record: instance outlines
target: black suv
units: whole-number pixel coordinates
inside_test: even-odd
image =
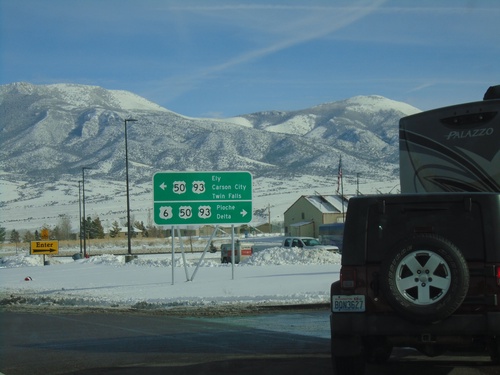
[[[363,374],[365,362],[381,363],[388,359],[393,347],[413,347],[430,356],[438,355],[448,349],[488,351],[493,362],[500,363],[500,195],[492,193],[461,193],[457,194],[437,194],[387,195],[352,198],[349,203],[344,235],[344,247],[340,280],[331,285],[331,346],[334,374]]]
[[[403,194],[351,198],[345,222],[340,280],[331,285],[331,349],[334,374],[363,374],[366,362],[381,363],[389,359],[393,347],[412,347],[429,356],[435,356],[447,351],[488,352],[493,362],[500,363],[500,86],[491,86],[483,101],[443,108],[406,117],[400,120],[400,175]]]

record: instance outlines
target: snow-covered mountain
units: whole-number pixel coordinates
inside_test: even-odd
[[[151,205],[151,179],[154,172],[176,170],[197,170],[250,171],[254,177],[254,208],[259,209],[259,198],[263,207],[270,206],[264,201],[271,196],[286,197],[289,206],[301,195],[329,188],[328,194],[335,190],[338,164],[341,154],[344,175],[347,179],[362,176],[363,181],[392,183],[398,180],[398,122],[401,117],[418,112],[416,108],[378,96],[361,96],[297,111],[258,112],[227,119],[201,119],[182,116],[129,92],[109,90],[91,86],[64,84],[36,86],[26,82],[0,86],[0,179],[2,215],[0,225],[9,228],[22,226],[31,217],[51,221],[59,214],[78,206],[78,182],[82,176],[82,167],[93,167],[87,172],[86,191],[93,215],[121,218],[126,214],[122,203],[125,169],[124,119],[133,118],[139,120],[127,124],[128,136],[129,176],[132,187],[131,194],[138,212],[147,211]]]

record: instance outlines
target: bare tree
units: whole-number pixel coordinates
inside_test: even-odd
[[[59,220],[57,226],[59,230],[60,239],[63,240],[67,240],[71,238],[71,232],[72,230],[71,221],[68,215],[64,214],[59,215]]]

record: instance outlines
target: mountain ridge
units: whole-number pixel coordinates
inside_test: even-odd
[[[75,84],[35,85],[23,82],[0,86],[0,165],[1,179],[12,182],[21,181],[36,182],[38,193],[29,196],[43,196],[43,189],[69,179],[79,180],[83,167],[91,166],[93,179],[108,181],[123,181],[125,176],[124,119],[133,117],[139,121],[127,124],[130,182],[137,186],[149,186],[154,172],[161,171],[245,170],[253,173],[255,182],[259,179],[272,179],[272,186],[292,182],[300,175],[312,181],[334,179],[337,173],[338,161],[341,154],[344,173],[363,175],[367,181],[394,181],[398,179],[398,122],[401,117],[419,112],[417,108],[376,95],[355,97],[295,111],[264,111],[222,119],[191,118],[176,113],[129,92]],[[25,192],[18,191],[14,198],[3,201],[1,207],[10,207],[9,203],[22,201]],[[262,187],[261,196],[269,195]]]

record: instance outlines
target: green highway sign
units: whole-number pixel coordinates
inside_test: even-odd
[[[153,180],[154,201],[229,201],[252,200],[252,175],[248,172],[159,172],[154,175]]]
[[[205,224],[230,224],[249,223],[252,218],[252,175],[248,172],[158,172],[153,177],[154,219],[156,225],[182,225]]]
[[[181,225],[204,224],[224,224],[247,223],[251,221],[252,215],[252,201],[242,201],[240,202],[170,202],[154,203],[155,221],[156,225]]]

